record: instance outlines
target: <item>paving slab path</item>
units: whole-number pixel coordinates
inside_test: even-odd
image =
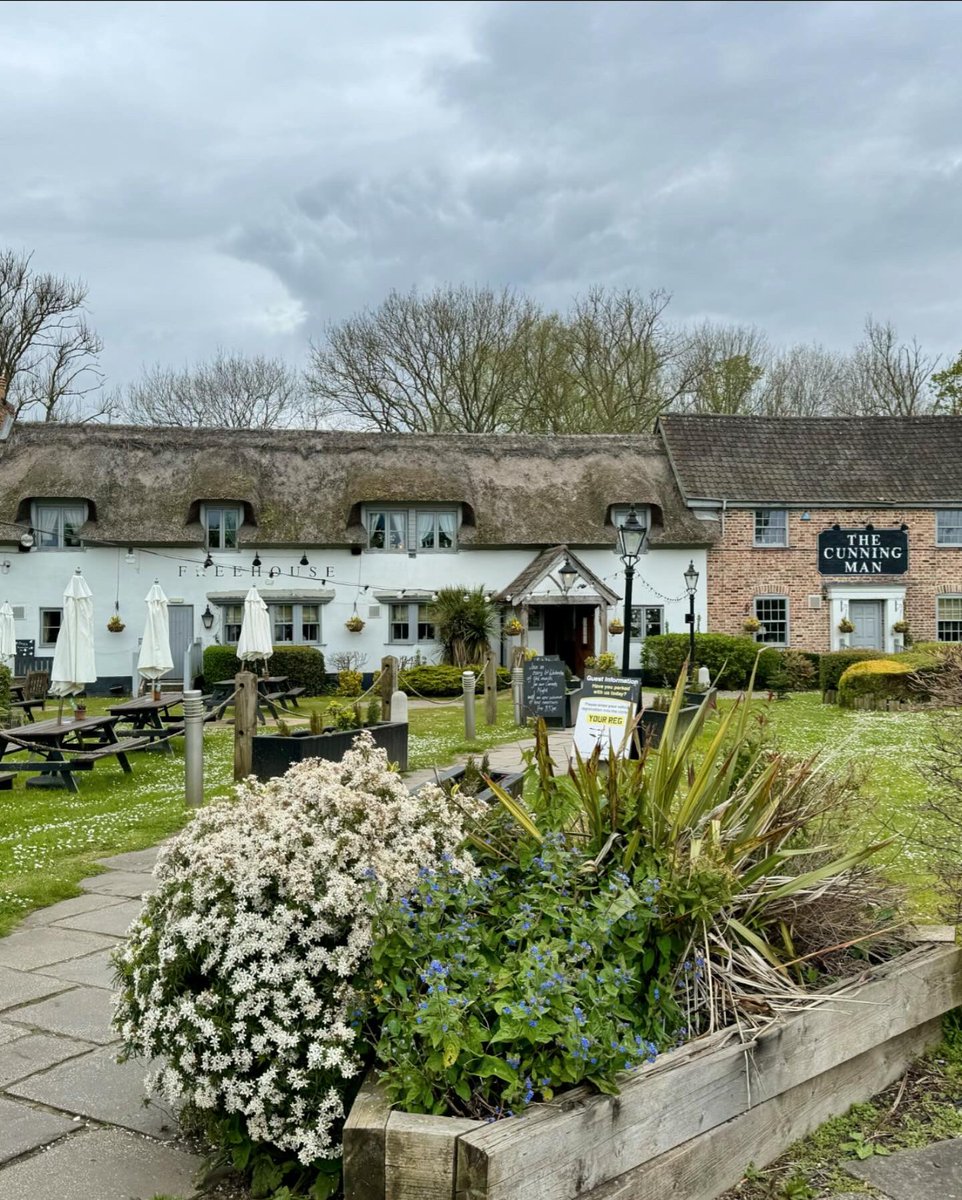
[[[82,881],[83,895],[29,914],[14,933],[0,940],[0,1200],[149,1200],[159,1194],[188,1198],[195,1194],[194,1179],[202,1161],[180,1142],[176,1118],[165,1106],[144,1096],[142,1063],[117,1064],[118,1041],[110,1023],[113,978],[108,956],[140,909],[140,897],[153,888],[152,871],[158,848],[101,859],[105,872]]]

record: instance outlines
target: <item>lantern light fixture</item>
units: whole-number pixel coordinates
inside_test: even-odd
[[[201,616],[201,620],[203,625],[206,630],[210,630],[214,623],[214,614],[208,603],[204,611]]]

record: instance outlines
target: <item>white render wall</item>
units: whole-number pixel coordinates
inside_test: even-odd
[[[221,610],[211,602],[217,620],[208,632],[200,622],[210,594],[246,590],[254,581],[268,604],[274,591],[304,590],[306,603],[312,590],[335,592],[332,600],[321,603],[321,648],[326,655],[349,649],[367,654],[366,670],[376,670],[383,654],[413,655],[417,648],[430,662],[437,659],[437,645],[389,643],[389,608],[377,593],[405,588],[431,592],[447,585],[481,586],[495,593],[506,587],[537,555],[538,549],[464,549],[449,553],[394,554],[373,551],[353,556],[348,549],[322,550],[306,548],[310,566],[297,565],[304,550],[260,550],[260,575],[251,570],[254,551],[212,553],[214,567],[203,570],[204,551],[194,547],[167,547],[153,551],[134,549],[135,563],[126,563],[127,549],[91,546],[78,550],[18,552],[14,547],[0,552],[0,562],[11,564],[0,576],[0,599],[24,608],[24,619],[16,621],[16,638],[35,640],[37,656],[52,656],[54,649],[40,645],[40,608],[62,608],[62,596],[72,573],[79,566],[93,594],[98,675],[102,678],[129,678],[145,620],[144,598],[156,577],[171,602],[193,606],[194,635],[205,645],[222,640]],[[706,629],[706,553],[704,549],[653,549],[641,559],[634,578],[632,605],[663,605],[670,632],[684,632],[687,609],[683,573],[692,559],[700,575],[696,604],[697,628]],[[624,592],[623,567],[613,549],[577,550],[578,557],[620,597]],[[115,635],[105,629],[118,595],[125,631]],[[355,603],[367,627],[357,635],[347,631],[344,623],[352,614]],[[608,636],[608,648],[621,660],[621,636]],[[367,608],[380,603],[380,618],[369,621]],[[569,597],[574,604],[585,594],[576,584]],[[607,614],[625,619],[619,602]],[[540,634],[531,633],[528,644],[537,647]],[[602,645],[599,627],[595,634],[596,650]],[[639,649],[633,646],[633,665],[638,665]],[[280,573],[270,578],[270,569],[279,567]]]

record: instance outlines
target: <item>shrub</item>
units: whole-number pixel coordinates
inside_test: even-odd
[[[0,713],[3,717],[8,718],[11,711],[11,682],[12,674],[10,668],[4,665],[0,664]]]
[[[590,656],[585,659],[585,668],[589,670],[596,671],[601,674],[611,674],[616,668],[617,660],[615,654],[611,652],[604,652],[594,656]]]
[[[381,699],[373,695],[369,700],[366,708],[365,723],[368,725],[376,725],[381,721],[382,711]]]
[[[489,645],[497,633],[497,609],[489,599],[483,587],[452,586],[440,590],[431,606],[431,618],[435,626],[436,636],[441,645],[443,661],[460,667],[483,659],[489,651]]]
[[[269,673],[287,677],[290,685],[305,688],[305,695],[311,696],[324,694],[326,687],[325,663],[323,654],[314,646],[275,646],[268,662]],[[209,687],[218,680],[233,678],[243,667],[232,646],[212,645],[205,648],[203,658],[204,686]]]
[[[359,670],[338,670],[338,680],[337,695],[347,697],[352,697],[361,695],[363,679]]]
[[[430,697],[459,696],[463,693],[461,678],[463,671],[469,669],[475,671],[478,690],[482,685],[482,674],[479,666],[461,668],[445,664],[430,664],[399,671],[398,688],[409,695],[420,695]],[[497,684],[499,688],[510,687],[511,673],[507,668],[498,667],[497,672]]]
[[[369,958],[374,902],[394,903],[416,886],[419,870],[437,867],[443,858],[472,874],[471,860],[459,856],[466,799],[456,806],[433,784],[412,795],[365,732],[339,763],[311,760],[264,784],[248,780],[237,787],[235,799],[203,807],[163,851],[156,870],[158,884],[113,960],[120,980],[114,1019],[126,1054],[163,1063],[152,1077],[172,1103],[188,1101],[233,1151],[235,1165],[244,1166],[259,1142],[278,1148],[284,1168],[297,1165],[319,1170],[338,1154],[346,1099],[362,1067],[360,1029],[365,997],[354,990],[354,981]]]
[[[346,701],[339,702],[333,701],[327,707],[325,713],[326,724],[338,730],[344,731],[358,728],[360,724],[357,718],[354,704]]]
[[[722,634],[695,634],[695,654],[696,666],[706,666],[710,672],[712,684],[723,689],[738,689],[748,684],[760,647],[752,638]],[[642,665],[647,676],[669,686],[673,685],[684,667],[689,651],[689,638],[687,634],[664,634],[648,637],[643,644]],[[759,682],[763,681],[760,663]],[[763,657],[772,651],[763,651]]]
[[[810,690],[816,687],[818,679],[818,656],[793,649],[786,649],[779,652],[781,669],[787,682],[789,690],[796,691]]]
[[[851,664],[868,660],[880,660],[886,657],[882,652],[876,650],[862,649],[847,649],[821,655],[819,666],[819,687],[822,692],[831,691],[837,691],[841,676]]]
[[[840,706],[852,708],[856,699],[867,696],[877,700],[917,701],[926,698],[925,675],[935,671],[935,665],[931,657],[913,651],[898,655],[855,662],[846,668],[839,681],[837,699]]]

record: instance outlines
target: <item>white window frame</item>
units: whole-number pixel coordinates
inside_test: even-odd
[[[936,511],[936,547],[962,547],[962,509],[941,509]],[[948,519],[944,523],[957,532],[953,536],[955,540],[949,540],[943,536],[943,517]],[[950,526],[948,518],[952,519]]]
[[[40,551],[82,551],[85,545],[79,535],[79,529],[89,518],[89,507],[86,500],[77,499],[36,499],[31,504],[31,524],[35,539],[35,548]],[[76,541],[70,545],[65,544],[64,527],[64,513],[65,509],[82,509],[82,518],[75,533]],[[43,545],[44,535],[53,534],[56,538],[56,545]]]
[[[755,508],[753,512],[753,544],[754,548],[771,549],[784,548],[788,547],[788,510],[784,508]],[[764,515],[769,517],[779,514],[784,520],[782,535],[782,541],[759,540],[759,518]]]
[[[317,601],[279,601],[267,604],[273,644],[281,646],[311,646],[322,645],[322,614],[323,604]],[[220,605],[223,636],[223,644],[234,646],[238,644],[243,618],[244,606],[242,602]],[[279,608],[291,608],[292,640],[279,640],[276,635],[277,612]],[[317,625],[317,638],[309,639],[304,636],[304,624]],[[316,609],[317,614],[316,621],[305,622],[304,609]],[[231,612],[236,616],[236,620],[229,619]]]
[[[243,603],[221,605],[221,615],[224,645],[238,645],[243,619],[244,608]],[[236,628],[236,637],[231,635]],[[237,618],[232,620],[231,615]]]
[[[396,645],[428,645],[435,644],[437,640],[436,623],[420,620],[420,610],[424,607],[430,607],[430,601],[423,599],[385,601],[388,612],[388,643]],[[395,637],[395,625],[407,625],[407,637]],[[407,616],[404,621],[395,616],[395,610],[407,609]],[[421,625],[430,627],[433,636],[421,636]]]
[[[790,601],[788,595],[775,593],[757,595],[753,597],[753,614],[761,623],[764,629],[757,631],[754,635],[754,639],[758,644],[766,647],[779,648],[789,647],[790,641]],[[758,609],[759,602],[778,600],[784,603],[784,640],[775,641],[767,640],[768,624]]]
[[[365,552],[377,554],[448,554],[457,552],[461,513],[459,505],[422,505],[415,507],[403,507],[396,505],[365,504],[362,508],[362,520],[366,533]],[[451,515],[453,527],[451,547],[430,547],[422,549],[419,543],[418,522],[420,517],[432,516],[434,520],[434,539],[437,543],[440,527],[440,516]],[[386,541],[390,540],[392,517],[399,517],[402,533],[402,544],[377,546],[371,544],[372,536],[372,518],[379,515],[384,517],[384,536]]]
[[[946,593],[936,597],[936,640],[949,642],[962,641],[962,615],[958,619],[948,618],[943,619],[940,615],[941,602],[948,600],[957,602],[960,608],[960,615],[962,611],[962,593]],[[949,624],[956,624],[960,626],[959,637],[951,638],[942,638],[942,623]]]
[[[48,613],[58,613],[60,616],[60,623],[57,630],[62,626],[63,612],[63,608],[48,606],[44,606],[39,609],[39,625],[38,648],[47,649],[55,647],[57,639],[55,636],[52,640],[45,640],[44,616]]]
[[[207,550],[222,553],[234,553],[240,551],[240,532],[243,522],[243,509],[240,505],[224,504],[210,504],[204,503],[202,507],[202,520],[204,531],[204,543]],[[219,526],[220,536],[219,540],[223,543],[224,517],[226,513],[233,513],[235,520],[234,538],[235,546],[212,545],[210,518],[213,513],[220,514],[220,520]]]
[[[658,636],[647,634],[647,613],[654,611],[660,614],[659,622],[661,634],[665,632],[665,614],[664,605],[632,605],[631,609],[629,627],[629,637],[631,642],[643,642],[647,636]],[[638,633],[634,632],[635,628],[635,613],[638,613]]]

